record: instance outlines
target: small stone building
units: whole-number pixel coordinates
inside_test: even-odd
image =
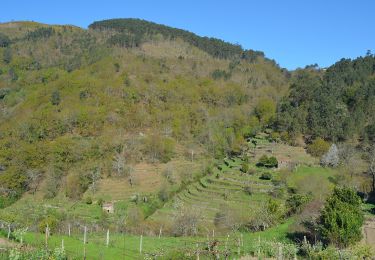
[[[103,211],[108,212],[106,213],[113,214],[114,212],[114,204],[111,202],[106,202],[108,203],[103,203],[102,207]]]

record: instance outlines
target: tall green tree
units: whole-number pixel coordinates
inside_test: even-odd
[[[340,188],[336,187],[334,190],[332,195],[326,200],[324,208],[321,213],[320,220],[320,229],[322,237],[329,243],[339,247],[344,248],[357,242],[362,238],[361,229],[364,221],[364,217],[361,208],[361,199],[352,188]]]

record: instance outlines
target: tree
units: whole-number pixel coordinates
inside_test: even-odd
[[[276,106],[275,102],[271,99],[263,99],[261,100],[260,100],[255,108],[255,113],[259,120],[263,125],[267,125],[271,123],[274,119],[276,114]]]
[[[364,216],[361,207],[361,199],[352,188],[340,188],[336,187],[333,192],[333,193],[326,201],[320,217],[320,231],[322,236],[327,242],[343,248],[353,244],[361,240],[361,230],[364,220]]]
[[[307,147],[308,154],[309,153],[314,156],[319,158],[325,154],[329,150],[330,146],[328,142],[327,142],[323,139],[319,137],[315,139],[314,139],[311,144],[310,143]]]
[[[112,166],[117,176],[124,176],[126,172],[126,165],[125,152],[125,148],[124,148],[120,151],[116,151],[115,155],[114,156]]]
[[[344,144],[339,147],[339,153],[340,161],[346,171],[347,174],[350,174],[351,178],[353,175],[358,169],[359,163],[360,163],[358,157],[357,159],[356,149],[350,144]]]
[[[174,222],[174,234],[177,236],[192,236],[197,234],[198,230],[198,226],[200,218],[200,214],[193,209],[191,208],[181,208],[175,217]]]
[[[326,154],[325,153],[321,159],[321,165],[331,167],[337,167],[339,164],[339,152],[337,146],[334,144],[332,144],[330,148]]]
[[[32,191],[33,195],[36,191],[38,187],[38,184],[40,180],[41,175],[40,171],[34,169],[30,169],[26,172],[28,180],[27,182],[28,188]]]

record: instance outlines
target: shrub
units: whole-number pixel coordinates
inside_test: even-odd
[[[51,95],[51,104],[55,106],[59,105],[61,101],[60,92],[57,90],[55,90]]]
[[[169,193],[166,187],[162,187],[158,193],[158,197],[160,200],[160,201],[164,202],[168,201],[169,197]]]
[[[46,217],[39,222],[39,232],[44,233],[46,233],[45,232],[47,225],[51,233],[55,232],[58,226],[59,221],[55,216],[51,215],[50,215]]]
[[[262,155],[257,164],[258,167],[265,167],[269,168],[278,167],[278,162],[275,156],[268,157],[267,155]]]
[[[243,190],[247,195],[252,195],[252,188],[249,186],[245,186]]]
[[[271,168],[273,167],[276,167],[277,169],[278,165],[278,162],[276,158],[277,157],[271,156],[273,157],[269,157],[268,161],[268,165],[265,166]]]
[[[292,196],[287,199],[286,204],[288,208],[289,214],[291,214],[300,213],[305,205],[311,200],[311,197],[307,195],[297,194],[293,194]]]
[[[0,100],[5,98],[5,96],[9,94],[10,90],[11,89],[6,88],[2,88],[1,90],[0,88]]]
[[[265,172],[264,174],[263,172],[260,178],[260,179],[265,180],[271,180],[272,178],[272,174],[268,172]]]
[[[90,197],[86,197],[85,202],[86,204],[91,205],[92,203],[92,198]]]
[[[101,198],[99,198],[96,203],[97,203],[98,206],[102,207],[104,202],[105,201]]]
[[[328,151],[330,146],[328,142],[321,138],[316,138],[312,143],[307,146],[307,152],[316,157],[320,157]]]
[[[248,172],[250,168],[248,163],[244,162],[243,162],[241,166],[241,172],[246,173]]]

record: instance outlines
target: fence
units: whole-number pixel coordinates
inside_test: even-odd
[[[108,230],[98,231],[96,228],[79,225],[68,224],[66,228],[58,230],[54,233],[50,232],[48,225],[44,233],[36,232],[27,232],[22,239],[28,244],[36,248],[44,247],[52,250],[56,248],[63,248],[70,259],[163,259],[165,256],[174,252],[183,252],[184,254],[197,259],[236,259],[243,255],[254,255],[258,257],[273,256],[279,259],[296,259],[297,250],[295,248],[291,249],[280,243],[273,242],[269,242],[267,247],[265,241],[261,241],[260,236],[256,241],[252,241],[244,239],[243,235],[238,233],[233,233],[226,236],[215,237],[214,231],[205,237],[164,237],[160,235],[151,237],[142,235],[136,236],[123,233],[112,233]],[[20,228],[15,225],[10,225],[0,222],[0,226],[5,234],[6,231],[13,235],[15,229]]]

